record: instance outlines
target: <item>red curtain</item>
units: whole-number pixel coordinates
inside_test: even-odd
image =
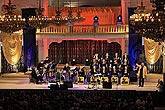
[[[91,60],[96,53],[98,53],[99,57],[103,57],[104,58],[107,52],[113,57],[116,52],[121,56],[121,52],[122,53],[120,44],[119,44],[115,42],[109,43],[105,40],[65,40],[60,43],[54,42],[51,43],[49,47],[49,56],[50,60],[55,61],[57,63],[64,63],[69,62],[69,64],[72,59],[76,59],[76,62],[79,64],[83,64],[85,63],[85,59],[87,59]]]

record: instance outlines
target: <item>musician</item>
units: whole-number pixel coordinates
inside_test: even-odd
[[[97,62],[99,59],[99,55],[97,53],[94,55],[94,58]]]
[[[129,63],[129,59],[127,53],[125,52],[123,56],[122,61],[123,65],[128,65]]]
[[[111,78],[113,69],[113,64],[112,63],[109,63],[108,66],[108,76],[110,76]],[[109,61],[111,62],[111,60]]]
[[[109,64],[110,59],[109,54],[110,53],[106,53],[105,58],[106,63]]]
[[[70,72],[71,78],[72,79],[77,75],[77,71],[79,71],[79,67],[73,66],[74,67],[70,68]]]
[[[102,60],[101,69],[101,73],[103,76],[107,76],[107,67],[106,60],[104,59]]]
[[[32,73],[31,71],[32,78],[36,79],[36,84],[39,84],[39,81],[43,81],[43,76],[41,76],[37,68],[38,67],[33,66],[32,69]]]
[[[113,75],[117,75],[117,68],[114,64],[113,67],[112,73]]]
[[[98,67],[98,63],[96,59],[93,59],[93,61],[90,66],[91,71],[91,75],[93,75],[97,73]]]
[[[79,76],[85,76],[85,66],[83,67],[80,69],[79,70],[79,74],[78,72]]]
[[[37,69],[42,76],[43,73],[44,65],[44,61],[42,60],[38,63],[37,68]]]
[[[65,72],[65,76],[64,74],[66,81],[68,81],[70,80],[70,67],[68,63],[67,62],[63,69]]]
[[[55,74],[57,71],[57,66],[56,68],[57,64],[53,61],[52,60],[51,72],[52,72],[52,76],[55,76]]]
[[[73,72],[72,77],[73,83],[76,84],[78,83],[78,76],[80,68],[81,67],[76,67]]]
[[[46,79],[49,80],[50,74],[49,76],[51,65],[52,67],[52,62],[48,63],[45,64],[46,72],[45,70],[46,75]]]
[[[122,65],[120,65],[122,64],[118,65],[117,71],[118,81],[120,85],[120,80],[123,75],[122,74]]]
[[[43,63],[46,64],[50,63],[49,57],[46,57],[46,58]]]
[[[98,65],[98,70],[100,73],[101,69],[101,66],[103,62],[103,58],[102,57],[97,61]]]
[[[121,64],[119,65],[118,66],[117,70],[118,76],[119,77],[123,76],[122,75],[122,65]]]
[[[37,70],[35,68],[37,67],[33,66],[32,68],[31,77],[35,79],[36,79],[37,75],[35,70]]]
[[[118,53],[115,53],[115,57],[112,59],[114,60],[113,64],[116,66],[120,64],[121,63],[120,58],[118,55]]]
[[[127,65],[123,65],[122,70],[123,77],[124,76],[128,76],[129,74],[129,66]]]
[[[68,63],[67,62],[63,69],[64,70],[67,72],[71,71],[70,70],[70,67]]]
[[[120,70],[121,72],[121,67],[120,69],[121,65],[121,59],[118,55],[118,53],[115,53],[115,57],[113,59],[113,73],[115,74],[119,73]],[[115,67],[114,68],[114,66],[115,66]]]

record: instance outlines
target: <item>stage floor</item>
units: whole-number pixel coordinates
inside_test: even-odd
[[[96,88],[92,88],[92,85],[86,85],[88,84],[81,85],[75,84],[74,83],[73,88],[69,88],[69,90],[95,90],[93,89],[102,90],[129,90],[146,91],[155,91],[159,89],[156,87],[158,79],[163,79],[163,74],[155,74],[151,73],[147,75],[147,79],[145,79],[145,82],[144,87],[138,87],[138,82],[132,82],[128,85],[122,85],[124,86],[118,85],[119,86],[113,85],[112,84],[112,89],[105,89],[101,86],[103,85],[98,85],[98,87]],[[25,75],[24,73],[8,73],[4,74],[1,74],[0,79],[0,89],[51,89],[49,88],[48,87],[48,83],[38,84],[30,83],[29,80],[29,75]]]

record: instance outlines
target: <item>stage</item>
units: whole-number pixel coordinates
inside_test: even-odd
[[[74,83],[73,88],[69,88],[69,90],[101,90],[129,90],[146,91],[155,91],[159,89],[156,87],[158,80],[159,79],[163,80],[163,74],[157,74],[149,73],[151,74],[147,74],[147,79],[145,79],[145,82],[144,87],[138,87],[138,82],[132,82],[128,85],[112,85],[112,89],[104,89],[102,85],[98,85],[97,88],[93,88],[92,89],[93,85],[84,84],[84,85],[75,84]],[[48,83],[44,83],[40,84],[31,83],[29,80],[29,76],[28,74],[20,73],[4,73],[6,74],[1,74],[0,79],[0,89],[51,89],[49,88],[48,87]]]

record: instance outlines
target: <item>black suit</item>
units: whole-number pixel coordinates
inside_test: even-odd
[[[123,55],[122,61],[123,65],[128,65],[129,64],[129,60],[128,55]],[[125,62],[125,60],[126,60],[126,61]]]
[[[32,78],[36,79],[37,77],[37,76],[36,72],[34,68],[32,68],[32,70],[31,74]]]
[[[128,76],[129,74],[130,69],[129,68],[127,65],[122,65],[122,71],[123,75]]]
[[[101,64],[101,71],[102,75],[107,76],[108,71],[107,68],[107,64]]]
[[[98,64],[92,64],[90,65],[91,73],[92,75],[96,74],[98,68]]]
[[[43,77],[40,75],[39,74],[38,72],[37,74],[38,69],[36,72],[35,68],[32,68],[32,73],[31,71],[32,78],[36,79],[36,84],[38,84],[39,80],[42,81],[43,81]]]
[[[70,68],[70,66],[64,66],[63,70],[66,70],[64,71],[69,72]]]

